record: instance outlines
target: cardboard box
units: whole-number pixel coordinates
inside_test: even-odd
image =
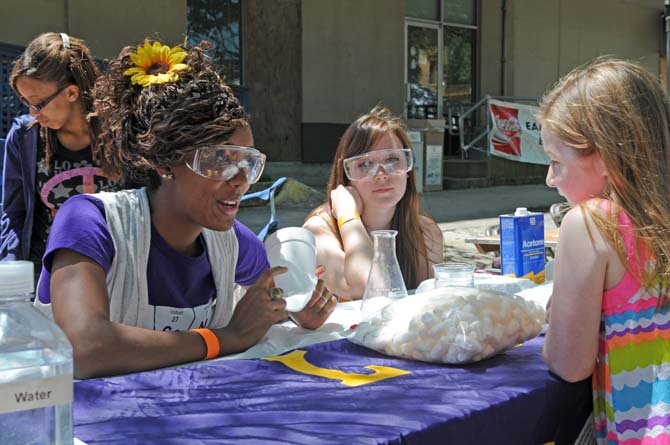
[[[545,282],[545,258],[544,235],[544,215],[540,213],[529,213],[520,216],[510,215],[499,215],[500,227],[502,275],[520,278],[527,278],[539,284]]]
[[[407,133],[410,141],[412,145],[412,149],[414,157],[414,167],[416,188],[419,192],[423,192],[424,160],[424,144],[420,131],[408,130]]]
[[[414,151],[416,164],[415,168],[416,170],[415,174],[421,176],[421,181],[417,180],[417,187],[419,191],[431,191],[443,189],[443,161],[444,141],[445,123],[444,119],[409,119],[407,122],[408,132],[412,134],[411,138]],[[420,150],[422,156],[417,156]],[[417,138],[417,132],[420,138]]]

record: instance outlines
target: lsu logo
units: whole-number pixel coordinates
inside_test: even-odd
[[[373,365],[365,366],[365,368],[374,371],[370,374],[354,373],[348,373],[338,370],[318,367],[308,362],[305,358],[306,351],[302,350],[294,350],[287,354],[280,356],[272,356],[264,358],[263,360],[279,362],[293,370],[301,373],[340,381],[341,384],[351,387],[356,387],[404,375],[411,373],[408,371],[390,367]]]

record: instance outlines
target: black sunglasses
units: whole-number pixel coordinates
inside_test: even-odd
[[[54,93],[41,102],[37,104],[33,104],[29,103],[26,99],[20,96],[20,101],[27,107],[37,112],[41,111],[44,108],[62,92],[66,88],[70,85],[69,84],[61,87]]]

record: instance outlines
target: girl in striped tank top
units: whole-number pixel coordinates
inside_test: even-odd
[[[598,444],[670,444],[670,312],[667,297],[670,272],[670,196],[666,190],[670,177],[670,104],[659,83],[646,71],[635,64],[613,59],[599,59],[569,73],[542,99],[539,115],[545,149],[551,161],[546,184],[557,189],[573,207],[562,222],[555,266],[555,276],[548,329],[543,353],[551,370],[569,382],[593,376],[594,415]]]

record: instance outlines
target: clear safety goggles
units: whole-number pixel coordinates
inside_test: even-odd
[[[378,172],[380,167],[388,174],[393,175],[397,175],[404,174],[412,170],[414,159],[411,149],[406,148],[400,149],[391,149],[377,150],[344,159],[343,163],[345,174],[349,180],[354,181],[373,178]]]
[[[217,145],[215,146],[204,146],[197,149],[191,162],[186,161],[186,164],[192,171],[201,176],[210,179],[228,181],[237,176],[241,170],[245,171],[248,184],[256,183],[259,179],[263,171],[265,165],[266,155],[253,148],[231,145]]]

